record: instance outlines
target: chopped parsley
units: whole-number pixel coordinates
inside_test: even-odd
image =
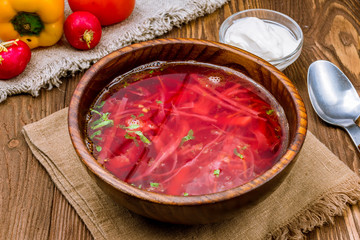
[[[184,194],[183,192],[183,196],[188,196],[189,194],[185,192]]]
[[[123,125],[119,125],[120,128],[127,130],[132,130],[136,129],[140,127],[138,124],[132,124],[128,126]]]
[[[135,187],[137,186],[133,183],[129,184],[134,187]],[[141,183],[138,187],[140,190],[142,187]]]
[[[129,84],[128,82],[124,82],[123,87],[124,88],[125,88],[130,85]]]
[[[101,113],[94,109],[91,109],[91,112],[93,112],[99,115],[100,117],[100,118],[93,122],[91,128],[92,129],[94,130],[108,125],[113,125],[113,120],[109,119],[109,117],[110,113]]]
[[[102,147],[100,146],[96,146],[97,153],[98,151],[99,153],[102,149]]]
[[[137,147],[138,145],[138,144],[135,136],[134,136],[128,133],[133,133],[137,135],[143,143],[147,144],[151,144],[151,141],[144,135],[142,131],[131,131],[137,129],[140,127],[138,124],[132,124],[127,127],[123,125],[119,125],[119,127],[126,130],[126,133],[124,137],[127,139],[133,139]]]
[[[160,100],[157,100],[156,103],[160,104],[164,103]]]
[[[214,170],[213,174],[217,177],[219,177],[220,171],[220,169],[215,169],[217,170]]]
[[[126,138],[124,139],[136,139],[136,137],[134,136],[129,135],[131,134],[126,133],[124,137]]]
[[[159,183],[151,182],[150,181],[150,186],[153,187],[159,187]]]
[[[273,114],[274,110],[272,109],[270,109],[266,111],[266,114],[269,115]]]
[[[95,130],[102,127],[109,125],[112,125],[113,124],[113,120],[107,120],[103,121],[99,123],[94,126],[90,127],[94,130]]]
[[[102,114],[98,111],[94,109],[91,108],[91,110],[90,108],[91,112],[93,112],[101,116],[104,114]]]
[[[98,109],[99,109],[103,107],[104,106],[106,102],[104,101],[103,101],[97,106],[94,107]]]
[[[190,140],[196,139],[195,138],[193,135],[193,131],[191,128],[188,132],[187,136],[183,137],[181,142],[180,146],[184,144],[186,142]]]
[[[151,144],[150,140],[146,138],[144,134],[140,131],[135,131],[134,133],[139,136],[141,141],[147,144]]]
[[[124,137],[126,138],[124,139],[129,139],[133,140],[136,146],[139,147],[139,144],[135,136],[129,135],[131,134],[126,133]]]
[[[244,157],[244,155],[240,154],[237,150],[237,148],[234,149],[234,154],[240,158],[243,159]]]
[[[95,131],[90,137],[90,139],[92,139],[96,136],[101,134],[101,130],[97,130],[99,131]]]

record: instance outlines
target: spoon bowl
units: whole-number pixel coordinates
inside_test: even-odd
[[[350,81],[341,70],[329,61],[319,60],[311,64],[308,70],[307,82],[309,95],[313,107],[318,116],[326,122],[343,128],[348,132],[360,152],[359,146],[360,144],[360,129],[356,124],[360,114],[360,98],[356,90]]]

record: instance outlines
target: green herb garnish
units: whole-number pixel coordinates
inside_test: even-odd
[[[99,153],[102,149],[102,147],[100,146],[96,146],[97,153],[98,151]]]
[[[237,148],[234,149],[234,154],[240,158],[242,159],[245,157],[237,151]]]
[[[90,108],[91,112],[93,112],[101,116],[103,115],[98,111],[94,109],[91,108],[91,110]]]
[[[220,169],[215,169],[217,170],[214,170],[213,174],[217,177],[219,177],[220,171]]]
[[[142,113],[141,113],[136,117],[135,115],[131,115],[131,118],[136,119],[137,117],[141,117],[145,115]]]
[[[130,133],[134,133],[139,136],[141,141],[147,144],[151,144],[151,141],[147,138],[146,137],[142,132],[143,131],[131,131],[138,128],[140,127],[140,126],[136,124],[132,124],[127,127],[123,125],[119,125],[119,127],[126,130],[127,132],[124,137],[127,139],[133,139],[135,142],[136,144],[136,137],[129,134]]]
[[[267,116],[268,115],[270,115],[275,111],[273,109],[270,109],[266,111]]]
[[[150,181],[150,186],[153,187],[159,187],[159,183],[151,182]]]
[[[95,131],[90,137],[90,139],[92,139],[96,136],[101,134],[101,130],[97,130],[99,131]]]
[[[112,125],[113,124],[113,120],[106,120],[104,121],[103,121],[94,126],[91,127],[91,129],[95,130],[102,127],[109,125]]]
[[[130,184],[130,185],[135,187],[137,186],[133,183]],[[141,184],[137,187],[140,189],[141,189],[142,185]]]
[[[154,70],[152,70],[148,72],[150,73],[148,74],[152,74],[154,71]]]
[[[134,131],[136,132],[133,132],[139,136],[141,141],[147,144],[151,144],[150,140],[146,138],[144,134],[140,131]]]
[[[164,103],[160,100],[157,100],[156,103],[160,104]]]
[[[136,139],[136,137],[134,136],[129,135],[131,134],[126,133],[124,137],[126,138],[124,139]]]
[[[104,106],[106,102],[104,101],[103,101],[97,106],[94,107],[98,109],[99,109],[103,107]]]
[[[189,194],[188,193],[184,193],[183,196],[188,196]]]
[[[129,139],[133,140],[136,146],[139,147],[139,144],[135,136],[131,136],[130,134],[126,133],[124,137],[126,138],[124,139]]]
[[[110,113],[101,113],[96,110],[92,109],[91,108],[91,112],[93,112],[99,115],[100,117],[100,118],[93,122],[91,128],[92,129],[94,130],[99,128],[102,127],[109,125],[113,125],[113,120],[109,119],[109,117]]]
[[[193,135],[193,131],[191,128],[188,132],[187,136],[183,137],[181,142],[180,146],[184,144],[186,142],[190,140],[196,139],[195,138]]]
[[[132,124],[128,126],[123,125],[119,125],[120,128],[127,130],[132,130],[136,129],[140,127],[138,124]]]

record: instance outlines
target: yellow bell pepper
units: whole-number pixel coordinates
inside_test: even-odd
[[[27,43],[30,48],[35,48],[41,46],[51,46],[58,42],[63,33],[64,11],[64,0],[0,0],[0,40],[7,41],[13,39],[19,39]]]

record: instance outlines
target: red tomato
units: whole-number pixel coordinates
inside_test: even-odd
[[[5,80],[10,79],[17,76],[24,71],[31,57],[31,51],[28,45],[24,42],[18,39],[10,41],[0,43],[0,80]]]
[[[82,11],[78,11],[73,13],[69,15],[64,23],[64,34],[66,38],[70,45],[77,49],[86,50],[94,48],[99,42],[101,38],[102,32],[101,25],[98,19],[92,13]]]
[[[99,20],[102,26],[114,24],[120,22],[124,20],[131,15],[135,5],[135,0],[68,0],[70,7],[73,12],[78,11],[86,11],[91,13],[95,15]]]

